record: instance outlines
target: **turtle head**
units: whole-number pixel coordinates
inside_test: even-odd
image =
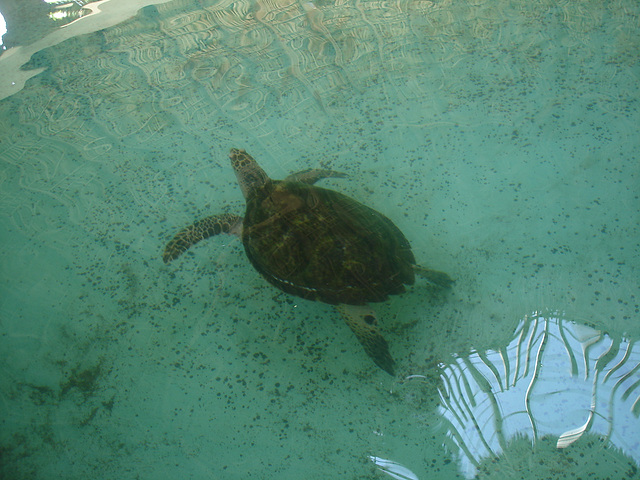
[[[232,148],[229,156],[239,184],[243,194],[246,199],[251,192],[270,181],[269,177],[253,158],[245,150],[241,149]]]

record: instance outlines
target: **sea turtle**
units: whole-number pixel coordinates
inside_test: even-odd
[[[269,282],[285,292],[310,300],[317,300],[337,306],[367,353],[380,368],[393,375],[394,361],[389,353],[388,344],[379,331],[375,314],[367,303],[385,301],[388,296],[405,292],[405,285],[414,284],[414,272],[426,278],[434,289],[448,288],[453,281],[447,274],[417,266],[409,243],[401,231],[385,216],[345,195],[313,184],[322,178],[347,176],[334,171],[313,169],[295,173],[282,180],[272,180],[251,156],[244,150],[232,148],[229,157],[246,202],[245,217],[228,214],[207,217],[179,231],[165,247],[163,258],[165,264],[176,258],[197,242],[220,233],[234,234],[241,237],[247,255],[254,268]]]

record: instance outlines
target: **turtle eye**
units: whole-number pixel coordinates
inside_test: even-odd
[[[374,316],[372,315],[365,315],[364,320],[368,325],[374,325],[376,320]]]

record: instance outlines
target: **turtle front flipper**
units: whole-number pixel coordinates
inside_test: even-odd
[[[347,324],[351,329],[369,356],[375,363],[379,367],[391,375],[394,375],[394,365],[395,363],[390,354],[387,342],[378,330],[377,323],[377,319],[372,309],[366,306],[360,306],[346,305],[342,304],[337,307],[344,317]]]
[[[298,182],[312,185],[324,178],[345,178],[349,176],[344,173],[323,169],[309,169],[291,174],[284,179],[285,182]]]
[[[190,247],[200,241],[210,237],[221,233],[234,234],[241,236],[243,218],[232,214],[222,214],[208,217],[180,230],[166,246],[163,253],[163,262],[168,263],[183,253]]]

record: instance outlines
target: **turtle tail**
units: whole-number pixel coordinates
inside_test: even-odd
[[[230,214],[222,214],[208,217],[180,230],[166,246],[163,253],[163,262],[168,263],[182,254],[190,247],[200,241],[218,234],[223,233],[240,235],[242,226],[242,217]]]

